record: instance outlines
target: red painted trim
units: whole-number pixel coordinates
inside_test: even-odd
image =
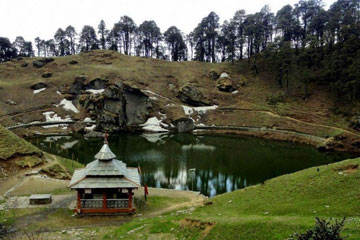
[[[105,191],[103,193],[103,209],[106,209],[107,207],[106,203],[107,197],[107,195]]]
[[[136,211],[136,209],[135,208],[129,209],[112,209],[108,208],[104,209],[103,208],[97,209],[86,209],[82,208],[80,212],[84,214],[91,213],[131,213]]]

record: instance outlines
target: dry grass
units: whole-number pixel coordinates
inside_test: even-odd
[[[233,64],[229,63],[171,62],[123,55],[112,51],[97,50],[72,56],[60,57],[38,69],[32,66],[33,58],[25,58],[19,61],[15,60],[0,65],[0,123],[10,125],[20,122],[29,122],[37,120],[43,120],[42,112],[54,110],[61,116],[70,115],[74,119],[83,117],[84,112],[77,115],[52,106],[65,98],[55,92],[71,84],[77,75],[85,75],[88,81],[98,78],[106,79],[113,83],[119,81],[160,94],[171,100],[159,99],[155,101],[156,111],[163,109],[169,118],[174,119],[184,116],[180,100],[176,97],[180,88],[185,85],[191,85],[197,87],[209,101],[222,107],[230,107],[249,111],[231,111],[225,112],[215,111],[202,118],[202,122],[209,125],[257,126],[274,127],[296,131],[323,137],[342,135],[350,135],[341,129],[354,132],[349,126],[349,121],[342,116],[334,114],[330,109],[334,109],[335,103],[325,90],[318,86],[311,86],[311,96],[305,100],[297,96],[287,95],[284,102],[273,105],[267,104],[267,98],[284,93],[284,89],[281,89],[272,75],[262,71],[259,76],[254,76],[248,61],[243,61]],[[210,79],[207,74],[212,70],[229,73],[234,83],[247,82],[246,86],[240,86],[237,94],[220,92],[216,87],[216,81]],[[44,92],[34,95],[29,86],[40,81],[46,82],[49,86]],[[9,99],[19,102],[14,107],[4,103]],[[40,76],[45,72],[53,73],[52,77],[45,79]],[[29,66],[25,68],[20,67],[23,62],[27,62]],[[78,64],[72,65],[68,63],[72,60],[76,60]],[[165,106],[170,102],[176,105],[171,107]],[[270,116],[265,111],[276,114]],[[1,116],[12,114],[11,116]],[[22,94],[18,94],[20,90]]]

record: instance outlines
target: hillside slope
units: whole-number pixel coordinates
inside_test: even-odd
[[[235,64],[227,63],[216,64],[197,62],[169,62],[152,59],[126,56],[112,51],[97,50],[72,56],[59,57],[39,68],[33,66],[33,62],[41,59],[35,58],[15,60],[0,65],[0,123],[6,126],[45,120],[44,112],[52,111],[62,118],[68,117],[75,120],[81,120],[88,116],[100,121],[120,127],[116,128],[105,126],[105,130],[127,130],[124,126],[141,124],[154,115],[168,124],[179,118],[186,116],[182,105],[218,105],[218,109],[205,112],[195,111],[191,116],[197,124],[238,127],[245,127],[230,132],[305,143],[343,151],[359,151],[360,134],[350,126],[350,118],[335,114],[333,110],[337,106],[327,92],[320,87],[312,86],[311,95],[307,99],[291,96],[285,96],[283,90],[279,88],[274,79],[266,74],[254,76],[246,60]],[[232,80],[222,83],[231,85],[231,92],[220,91],[217,86],[221,85],[221,79],[213,80],[213,72],[219,75],[225,71]],[[80,112],[76,113],[56,106],[64,99],[70,100]],[[35,131],[52,132],[74,131],[75,130],[34,127],[27,135]],[[129,109],[132,115],[120,118],[129,111],[122,112],[128,102],[134,105],[143,104],[142,109]],[[46,83],[46,89],[35,94],[31,86],[38,82]],[[110,88],[110,93],[96,94],[90,91]],[[114,96],[120,92],[125,95],[114,104]],[[194,101],[181,97],[186,89]],[[143,98],[125,97],[130,94]],[[113,88],[121,90],[111,92]],[[148,105],[143,105],[149,99]],[[130,117],[134,119],[129,123]]]
[[[28,142],[6,129],[0,125],[0,196],[4,195],[5,197],[11,194],[14,189],[24,181],[24,177],[30,173],[33,175],[46,175],[52,178],[63,179],[69,179],[71,176],[75,168],[82,167],[82,164],[66,159],[45,153]]]

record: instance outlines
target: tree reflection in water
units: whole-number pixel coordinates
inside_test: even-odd
[[[142,181],[151,187],[158,187],[185,190],[192,190],[192,178],[188,170],[195,167],[194,190],[209,196],[232,191],[263,182],[271,178],[313,166],[325,164],[345,159],[354,156],[346,153],[328,153],[320,152],[313,147],[284,142],[265,140],[255,138],[224,135],[213,135],[197,136],[190,134],[145,134],[123,133],[116,135],[112,135],[109,139],[110,147],[119,159],[134,167],[140,166],[142,171]],[[46,151],[60,155],[64,157],[77,159],[84,164],[92,161],[94,156],[103,143],[103,139],[85,139],[81,136],[69,136],[65,137],[41,137],[29,140]]]

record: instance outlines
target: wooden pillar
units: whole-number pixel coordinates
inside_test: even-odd
[[[132,189],[128,189],[128,208],[131,209],[132,209],[132,196],[133,198],[132,193]]]
[[[107,199],[106,192],[104,189],[103,194],[103,209],[106,209],[107,207]]]
[[[81,199],[80,201],[81,197],[81,195],[80,191],[82,190],[77,190],[77,209],[80,210],[81,208]]]

